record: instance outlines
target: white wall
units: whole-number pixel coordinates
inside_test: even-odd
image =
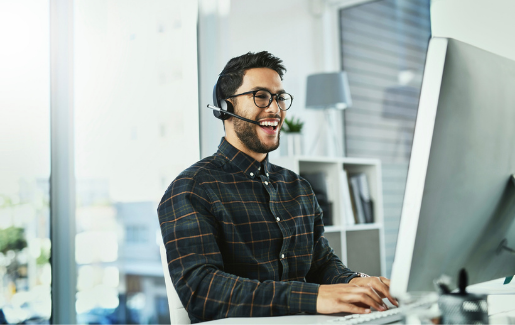
[[[511,0],[433,0],[431,6],[431,13],[432,33],[433,37],[450,37],[515,60],[515,44],[513,41],[515,33],[515,19],[512,17],[515,12],[515,1]]]

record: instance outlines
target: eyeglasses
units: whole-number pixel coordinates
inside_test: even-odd
[[[271,104],[275,95],[277,104],[280,109],[284,111],[288,110],[292,106],[293,96],[287,93],[273,94],[267,90],[262,89],[260,90],[250,91],[230,96],[224,99],[227,99],[243,95],[253,94],[253,97],[255,105],[260,108],[268,108]]]

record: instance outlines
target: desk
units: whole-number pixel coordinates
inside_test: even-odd
[[[238,318],[230,318],[207,322],[205,323],[214,324],[268,324],[266,325],[273,324],[323,324],[330,320],[343,316],[344,315],[292,315],[288,316],[266,317]],[[489,314],[490,324],[515,324],[515,295],[496,295],[492,296],[489,296]]]
[[[490,324],[515,324],[515,294],[507,295],[500,295],[497,294],[493,295],[489,295],[488,298],[489,312],[489,316]]]
[[[214,324],[285,324],[323,324],[330,320],[343,316],[345,314],[331,315],[314,315],[301,314],[297,315],[282,316],[270,317],[233,318],[222,319],[205,323]],[[515,292],[512,294],[493,294],[488,296],[489,314],[490,324],[515,324]]]
[[[344,315],[316,315],[301,314],[297,315],[280,316],[272,317],[260,317],[238,318],[231,318],[223,319],[207,322],[206,324],[266,324],[284,324],[282,325],[291,324],[322,324],[332,319],[343,316]]]

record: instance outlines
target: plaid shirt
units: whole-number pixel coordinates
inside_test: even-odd
[[[274,316],[301,313],[315,313],[319,284],[346,283],[355,276],[354,272],[347,268],[333,252],[323,234],[322,211],[308,182],[291,171],[269,163],[268,157],[261,163],[238,150],[223,138],[217,153],[198,162],[184,171],[174,180],[165,193],[158,208],[159,221],[166,250],[170,274],[175,288],[193,323],[229,317]]]

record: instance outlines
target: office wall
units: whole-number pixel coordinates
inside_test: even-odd
[[[512,16],[515,11],[515,1],[511,0],[433,0],[431,8],[432,35],[435,37],[447,37],[454,38],[503,56],[513,59],[515,59],[515,44],[513,41],[513,35],[515,31],[515,21]]]

